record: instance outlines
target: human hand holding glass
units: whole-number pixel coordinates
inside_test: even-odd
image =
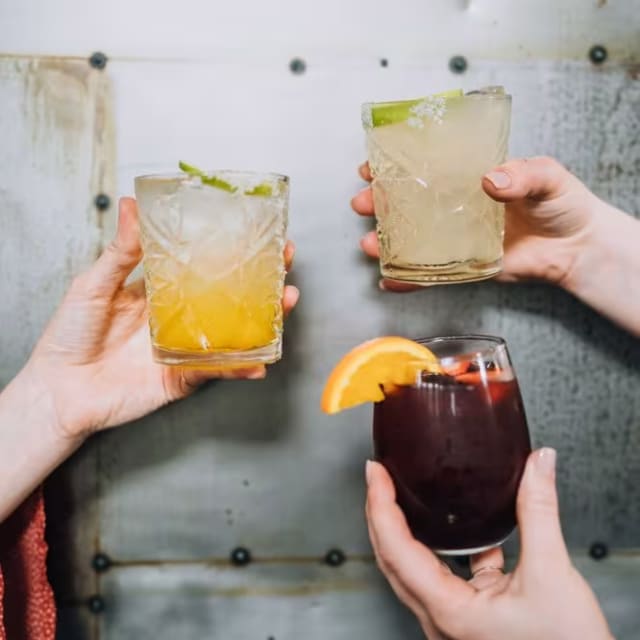
[[[399,598],[416,616],[429,640],[494,640],[499,637],[514,640],[564,640],[576,638],[583,640],[612,640],[612,636],[595,597],[587,583],[572,565],[561,531],[555,482],[555,450],[544,448],[532,453],[527,462],[518,493],[517,514],[521,539],[521,550],[517,566],[512,573],[504,574],[504,558],[501,548],[494,548],[471,557],[472,578],[468,582],[457,576],[426,547],[413,537],[396,499],[394,484],[383,465],[368,461],[366,473],[368,488],[366,511],[370,537],[378,564]]]
[[[482,180],[482,187],[489,196],[506,204],[505,231],[505,252],[502,271],[495,279],[506,281],[540,279],[561,284],[568,275],[590,223],[594,209],[599,201],[580,181],[552,158],[540,157],[536,158],[512,160],[489,172]],[[373,215],[374,209],[371,187],[367,187],[352,198],[351,205],[357,213],[367,216]],[[366,255],[377,257],[379,252],[376,232],[369,232],[360,241]],[[372,178],[367,162],[358,169],[362,178],[370,182]],[[398,286],[392,281],[384,281],[384,287],[393,290],[410,290],[406,285]]]
[[[92,432],[134,420],[168,403],[189,395],[201,384],[212,378],[263,378],[266,373],[264,366],[226,370],[185,368],[165,366],[154,361],[148,326],[148,305],[142,280],[126,284],[127,279],[142,258],[136,202],[130,198],[120,200],[118,233],[94,265],[76,278],[35,347],[26,365],[0,395],[0,522],[59,464],[79,447]],[[282,303],[285,314],[295,306],[300,292],[294,287],[286,286]],[[290,265],[295,251],[291,243],[285,246],[285,264]]]
[[[143,282],[139,280],[127,285],[125,281],[142,258],[136,200],[124,197],[120,202],[118,230],[116,237],[90,269],[76,278],[65,298],[38,342],[25,369],[53,398],[61,431],[73,436],[130,421],[191,393],[202,383],[213,378],[263,378],[266,372],[264,366],[227,370],[169,367],[153,362],[148,326],[148,308]],[[283,306],[285,313],[289,312],[298,300],[299,291],[289,285],[284,291]],[[295,250],[290,242],[285,249],[285,261],[290,266]]]
[[[491,198],[506,203],[503,269],[494,279],[505,282],[540,280],[560,286],[632,333],[640,336],[640,253],[636,250],[640,239],[640,221],[598,198],[576,177],[553,158],[536,157],[509,161],[487,173],[482,180],[482,187]],[[367,187],[352,198],[351,206],[359,215],[370,216],[375,212],[371,188]],[[378,239],[375,232],[368,232],[359,243],[366,254],[376,259],[379,255]],[[416,290],[415,286],[383,279],[379,285],[386,290],[403,292]],[[371,182],[370,167],[365,163],[359,170],[362,178]]]

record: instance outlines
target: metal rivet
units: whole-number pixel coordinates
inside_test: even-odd
[[[342,550],[338,549],[331,549],[325,554],[324,561],[328,566],[337,567],[343,564],[346,560],[346,556]]]
[[[251,552],[247,549],[243,547],[238,547],[233,549],[230,555],[230,559],[231,563],[237,566],[245,566],[249,564],[252,559]]]
[[[100,52],[94,52],[89,59],[89,63],[92,68],[103,70],[106,66],[108,61],[108,57],[104,53]]]
[[[449,62],[449,69],[454,73],[461,74],[465,72],[468,68],[468,64],[467,59],[463,56],[458,55],[452,57]]]
[[[103,193],[99,193],[94,199],[94,203],[97,209],[101,211],[107,210],[111,205],[111,200],[109,196]]]
[[[293,74],[300,75],[305,73],[306,69],[306,64],[304,60],[300,58],[295,58],[290,61],[289,66],[290,70]]]
[[[384,58],[381,58],[380,61],[380,66],[383,67],[388,67],[389,61],[388,63],[388,59]]]
[[[600,45],[594,45],[589,51],[589,57],[592,62],[597,65],[604,63],[607,59],[608,55],[608,51],[604,46]]]
[[[92,559],[91,564],[92,568],[97,572],[104,572],[108,570],[111,566],[112,562],[109,556],[103,553],[96,553]]]
[[[589,554],[593,560],[601,560],[608,556],[609,551],[607,545],[601,542],[594,542],[589,549]]]
[[[103,598],[99,595],[94,595],[89,597],[87,601],[87,606],[90,612],[94,614],[98,614],[102,613],[105,609],[105,603]]]

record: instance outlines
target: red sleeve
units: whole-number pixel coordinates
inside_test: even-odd
[[[39,489],[22,504],[4,523],[0,524],[0,640],[55,640],[56,615],[54,596],[47,577],[46,561],[47,549],[45,538],[45,515],[42,491]]]

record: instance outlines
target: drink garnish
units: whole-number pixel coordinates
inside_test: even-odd
[[[254,187],[245,191],[245,195],[254,196],[258,196],[269,197],[273,195],[273,189],[271,184],[267,183],[260,183]]]
[[[429,118],[437,122],[441,122],[447,107],[447,101],[463,97],[463,89],[455,89],[416,99],[401,101],[369,104],[363,105],[363,123],[366,128],[376,127],[403,122],[407,122],[411,126],[418,128],[424,127],[424,119]]]
[[[238,188],[223,180],[213,175],[209,175],[197,168],[182,161],[179,161],[179,167],[181,170],[189,175],[200,178],[203,184],[217,188],[234,194]]]
[[[214,175],[210,175],[196,167],[180,160],[179,168],[190,176],[199,177],[203,184],[223,190],[232,193],[237,193],[238,187]],[[271,184],[264,182],[244,191],[244,195],[255,196],[269,197],[273,195],[273,188]]]
[[[427,348],[418,343],[403,337],[390,336],[373,339],[358,346],[345,355],[335,367],[326,382],[321,401],[321,407],[324,412],[331,414],[368,402],[379,402],[385,399],[385,389],[392,389],[397,386],[415,384],[418,375],[425,370],[440,374],[441,370],[438,358]]]

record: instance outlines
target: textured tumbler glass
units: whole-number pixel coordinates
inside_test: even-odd
[[[381,274],[386,278],[423,285],[476,281],[491,277],[501,271],[504,227],[504,206],[490,199],[481,188],[482,175],[506,159],[510,125],[511,99],[501,87],[490,87],[470,93],[450,92],[418,100],[387,103],[371,103],[363,105],[363,123],[367,134],[369,163],[373,177],[373,192],[380,250]]]
[[[135,179],[135,189],[139,207],[145,280],[150,310],[150,328],[155,360],[164,364],[216,368],[245,367],[260,363],[271,363],[280,359],[282,348],[282,300],[285,273],[284,256],[288,211],[289,181],[286,176],[229,171],[208,172],[206,180],[185,174],[141,176]]]

